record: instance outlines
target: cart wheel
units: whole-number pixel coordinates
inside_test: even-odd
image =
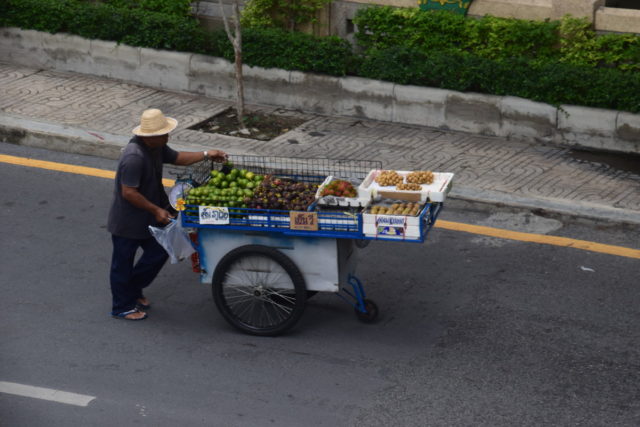
[[[379,312],[377,305],[372,301],[368,299],[364,299],[366,313],[360,311],[357,306],[354,309],[355,313],[359,320],[365,323],[372,323],[377,319]]]
[[[303,275],[293,261],[281,252],[273,248],[259,245],[247,245],[232,250],[223,257],[215,269],[212,286],[213,297],[219,311],[230,324],[246,333],[264,336],[273,336],[283,333],[294,325],[303,314],[306,300],[306,288]]]

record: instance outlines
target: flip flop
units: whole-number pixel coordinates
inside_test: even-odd
[[[145,312],[143,317],[137,318],[127,318],[128,315],[137,313],[142,312],[137,308],[131,310],[119,313],[111,313],[114,318],[132,321],[136,321],[143,320],[147,318],[147,314]]]
[[[141,302],[140,303],[140,298],[136,300],[136,308],[143,310],[147,310],[151,308],[151,304],[145,304]]]

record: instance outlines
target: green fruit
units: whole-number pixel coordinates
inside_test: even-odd
[[[219,187],[224,188],[230,187],[229,186],[229,182],[227,181],[221,181],[219,185]]]
[[[255,174],[253,172],[249,171],[248,170],[244,176],[247,180],[253,180],[255,178]]]

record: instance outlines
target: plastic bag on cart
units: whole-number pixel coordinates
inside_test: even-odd
[[[168,253],[171,264],[176,264],[196,252],[185,230],[181,227],[179,219],[178,220],[172,219],[170,223],[163,227],[159,227],[149,226],[149,230],[153,236],[166,251]]]

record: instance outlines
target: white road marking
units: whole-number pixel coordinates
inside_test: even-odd
[[[0,381],[0,393],[4,393],[26,397],[34,398],[79,406],[86,406],[96,397],[47,388],[32,386],[16,383]]]

